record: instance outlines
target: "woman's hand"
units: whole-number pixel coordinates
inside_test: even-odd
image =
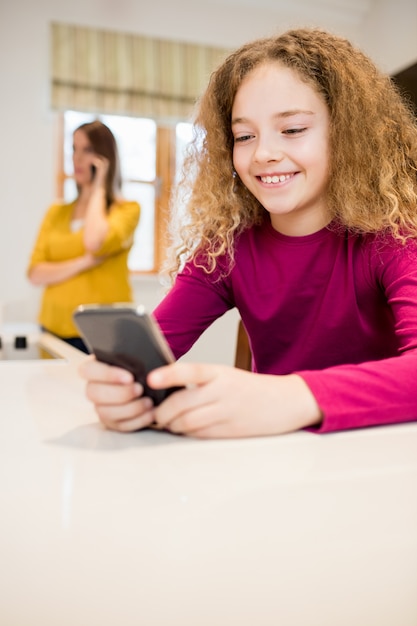
[[[87,379],[87,396],[94,403],[99,418],[106,427],[121,431],[132,431],[148,426],[155,421],[162,428],[178,433],[204,438],[246,437],[278,434],[297,430],[321,422],[321,413],[314,397],[303,379],[295,375],[279,376],[256,374],[223,365],[177,363],[157,369],[148,375],[147,382],[152,388],[159,389],[175,386],[184,386],[185,388],[170,395],[161,405],[155,408],[147,397],[139,397],[144,391],[127,371],[90,360],[82,366],[81,375]]]
[[[105,188],[106,183],[106,179],[109,167],[109,160],[103,156],[95,154],[92,159],[91,163],[94,168],[94,174],[92,178],[93,186],[96,188]]]
[[[92,401],[98,416],[103,425],[112,430],[124,432],[139,430],[148,426],[154,422],[154,411],[152,401],[147,397],[142,396],[143,388],[139,383],[135,382],[132,374],[126,370],[97,361],[93,355],[81,363],[79,370],[80,374],[87,382],[86,391],[87,398]]]
[[[83,255],[83,257],[85,264],[85,270],[91,269],[100,265],[106,260],[107,260],[108,256],[104,255],[100,256],[96,256],[89,252],[88,252]]]

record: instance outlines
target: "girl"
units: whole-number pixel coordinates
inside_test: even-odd
[[[31,257],[28,270],[28,278],[33,284],[45,286],[39,318],[42,327],[74,346],[86,352],[86,347],[73,323],[72,314],[77,305],[85,303],[107,303],[132,300],[127,260],[129,250],[133,242],[133,235],[139,219],[140,208],[137,202],[127,201],[120,197],[120,179],[116,141],[109,128],[98,120],[80,126],[73,134],[73,153],[74,175],[78,192],[77,200],[69,204],[54,204],[48,211],[41,226]]]
[[[410,108],[402,101],[389,78],[381,74],[367,57],[342,38],[314,29],[301,29],[247,44],[229,56],[213,75],[197,109],[195,151],[186,164],[193,177],[181,243],[176,249],[175,283],[154,313],[176,357],[183,355],[214,320],[234,306],[238,309],[249,336],[253,358],[253,372],[209,364],[177,363],[154,371],[147,377],[150,387],[186,386],[155,408],[128,372],[88,359],[80,370],[87,381],[87,393],[105,427],[121,431],[137,430],[154,423],[173,432],[202,437],[240,437],[279,434],[307,427],[320,432],[411,421],[417,419],[417,127]]]

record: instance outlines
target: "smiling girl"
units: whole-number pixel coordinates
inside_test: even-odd
[[[308,427],[318,433],[417,420],[417,396],[415,389],[417,360],[417,128],[414,117],[391,83],[362,52],[343,39],[316,29],[301,29],[246,44],[228,57],[212,76],[197,108],[195,149],[186,162],[186,176],[179,193],[189,198],[173,265],[174,284],[154,313],[177,359],[186,353],[207,327],[228,310],[237,307],[249,337],[253,359],[251,372],[214,364],[177,363],[154,371],[147,377],[150,387],[185,386],[155,408],[128,372],[88,359],[80,370],[87,381],[87,393],[105,427],[121,431],[138,430],[154,422],[171,431],[199,437],[241,437],[278,434]]]

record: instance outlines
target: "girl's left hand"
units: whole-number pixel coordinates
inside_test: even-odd
[[[172,394],[160,405],[154,409],[154,417],[159,426],[172,432],[186,434],[201,438],[247,437],[279,434],[296,430],[319,423],[321,419],[320,409],[312,393],[302,378],[296,375],[277,376],[251,373],[231,367],[222,365],[177,363],[153,370],[148,376],[147,381],[150,386],[156,388],[164,388],[174,386],[184,386],[185,388]]]

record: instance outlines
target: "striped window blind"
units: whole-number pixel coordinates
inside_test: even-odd
[[[96,112],[133,115],[158,119],[188,119],[197,99],[204,89],[211,73],[230,51],[225,49],[161,39],[59,23],[51,23],[51,106],[57,110],[69,109]]]

